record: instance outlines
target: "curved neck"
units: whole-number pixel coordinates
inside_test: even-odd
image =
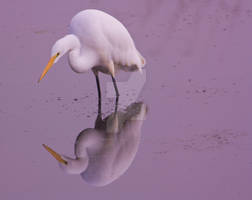
[[[97,57],[94,51],[93,51],[89,48],[83,44],[81,44],[80,39],[79,41],[78,37],[73,34],[71,34],[66,36],[68,41],[69,41],[69,54],[68,58],[69,64],[74,71],[78,73],[86,72],[97,64]]]
[[[89,162],[89,160],[88,156],[82,157],[77,157],[74,159],[66,156],[62,156],[67,162],[66,166],[65,164],[61,164],[60,162],[60,165],[61,169],[65,171],[66,173],[73,174],[80,174],[86,170],[88,166]]]
[[[65,36],[61,39],[64,40],[65,45],[68,51],[69,49],[70,51],[73,50],[79,49],[81,48],[81,44],[79,39],[78,38],[78,37],[73,34],[69,34]]]

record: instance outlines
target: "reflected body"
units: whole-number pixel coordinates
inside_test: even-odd
[[[81,174],[84,181],[91,185],[98,186],[104,186],[112,182],[125,173],[133,161],[138,149],[143,121],[147,113],[147,106],[142,103],[134,103],[127,107],[127,108],[124,112],[116,111],[111,114],[104,119],[101,118],[101,113],[98,114],[95,124],[95,128],[89,128],[82,131],[78,136],[75,142],[75,152],[76,158],[73,159],[66,156],[60,155],[44,144],[44,146],[54,157],[60,163],[60,167],[66,172],[72,174]]]
[[[68,53],[69,63],[74,72],[83,73],[91,69],[94,73],[96,77],[98,92],[100,98],[100,88],[98,76],[98,72],[100,72],[111,75],[115,88],[117,96],[119,96],[119,94],[114,77],[116,72],[119,70],[128,71],[141,71],[146,61],[136,48],[134,42],[126,28],[117,19],[102,11],[91,9],[80,12],[71,19],[70,28],[71,33],[58,40],[53,46],[51,52],[51,58],[38,81],[41,81],[52,65],[58,61],[64,54]]]

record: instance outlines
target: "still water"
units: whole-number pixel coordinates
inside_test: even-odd
[[[132,199],[190,199],[194,200],[233,199],[250,200],[252,196],[251,186],[252,182],[252,126],[250,121],[252,117],[251,106],[251,65],[252,3],[248,0],[223,0],[201,1],[174,0],[104,1],[100,0],[52,1],[3,1],[0,10],[1,50],[0,85],[0,198],[5,200],[14,199]],[[101,74],[102,92],[101,112],[99,111],[95,80],[93,73],[79,74],[72,72],[65,57],[54,66],[39,85],[37,81],[50,56],[50,48],[56,40],[66,34],[70,20],[79,11],[88,8],[100,9],[118,18],[128,29],[135,41],[137,47],[146,59],[147,63],[144,73],[120,73],[117,78],[121,94],[117,110],[110,78]],[[63,168],[41,144],[45,144],[67,159],[86,158],[69,169]]]

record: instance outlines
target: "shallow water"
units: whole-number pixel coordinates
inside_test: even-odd
[[[229,199],[251,200],[252,196],[251,186],[252,182],[252,145],[251,104],[252,96],[250,91],[251,81],[251,39],[252,4],[250,0],[174,1],[158,1],[150,0],[128,1],[103,1],[99,0],[87,1],[38,1],[5,1],[0,8],[1,51],[0,84],[0,155],[2,159],[0,167],[0,199],[7,199],[117,199]],[[72,16],[81,10],[87,8],[95,8],[103,10],[113,15],[125,24],[135,41],[138,48],[147,60],[146,70],[143,75],[121,73],[117,78],[121,95],[118,109],[122,110],[132,103],[140,101],[147,105],[148,112],[141,128],[141,136],[137,152],[127,171],[111,183],[103,187],[95,187],[86,183],[79,175],[70,175],[61,170],[56,162],[41,145],[47,144],[58,152],[73,157],[75,139],[83,129],[93,128],[97,115],[97,97],[95,81],[92,73],[79,75],[71,71],[66,58],[61,59],[50,71],[39,85],[37,81],[50,56],[50,49],[55,40],[67,33],[68,24]],[[104,118],[114,112],[115,100],[112,96],[110,78],[102,74],[102,110]]]

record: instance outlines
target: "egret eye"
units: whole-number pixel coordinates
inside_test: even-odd
[[[61,55],[60,54],[59,51],[56,55],[57,56]]]

